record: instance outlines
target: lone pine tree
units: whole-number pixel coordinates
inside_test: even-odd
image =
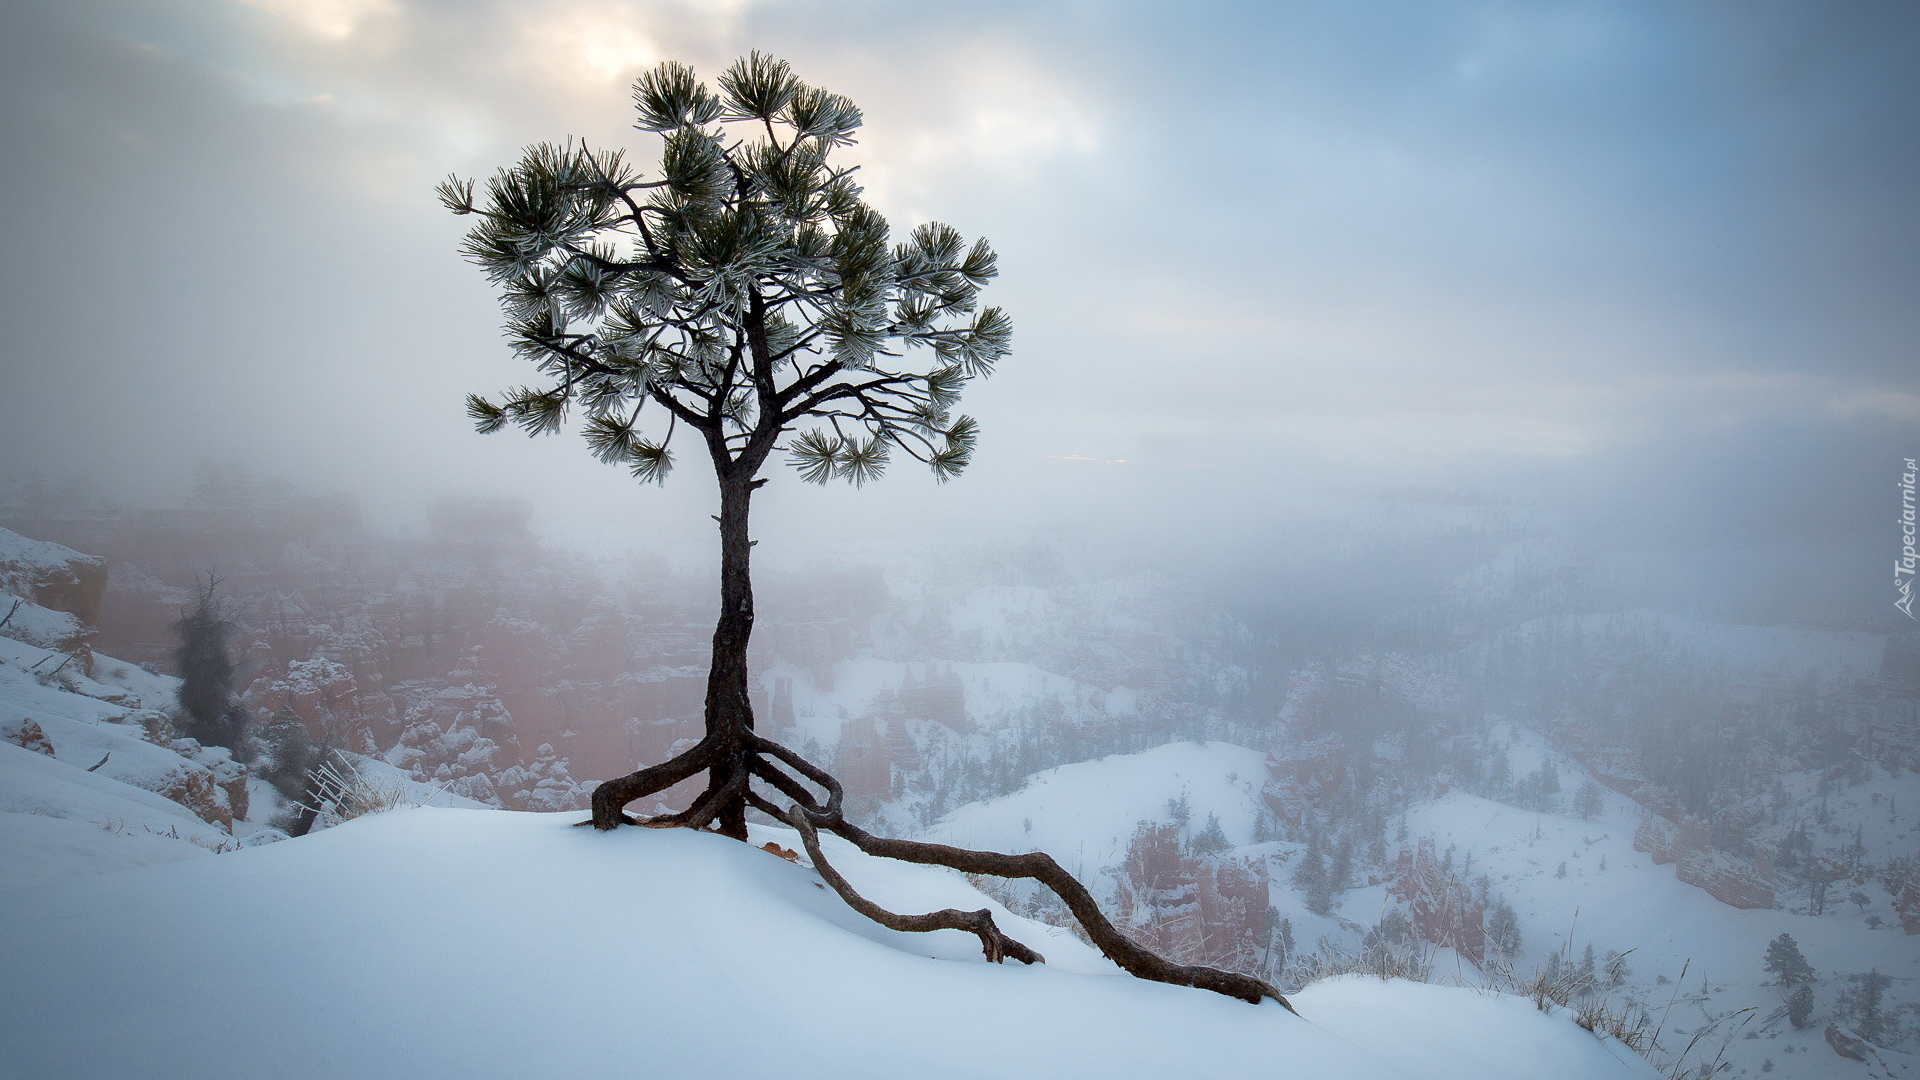
[[[979,305],[980,290],[998,273],[993,249],[935,222],[893,244],[886,219],[864,203],[852,169],[831,163],[833,151],[854,141],[862,114],[849,99],[799,82],[786,63],[755,52],[727,68],[713,91],[682,64],[665,62],[635,82],[636,127],[662,139],[657,171],[649,177],[615,153],[573,142],[535,145],[476,194],[474,181],[451,177],[438,191],[450,211],[478,218],[462,249],[500,291],[510,344],[539,378],[494,400],[470,395],[467,409],[483,433],[515,425],[530,435],[557,432],[574,411],[597,458],[626,466],[641,482],[663,482],[675,465],[676,436],[706,451],[720,492],[721,595],[699,743],[670,759],[602,783],[593,793],[591,825],[708,828],[744,841],[749,807],[793,825],[822,876],[856,910],[899,930],[963,929],[978,935],[988,958],[1042,959],[998,930],[987,910],[896,916],[860,897],[820,853],[818,830],[830,830],[869,854],[993,875],[1036,879],[1057,893],[1104,953],[1135,976],[1212,990],[1249,1001],[1286,1000],[1269,984],[1251,976],[1169,962],[1129,940],[1105,918],[1088,891],[1044,853],[1011,855],[873,836],[844,818],[840,782],[800,754],[755,732],[746,659],[754,618],[748,512],[768,461],[779,451],[804,481],[865,483],[879,477],[897,452],[927,465],[942,482],[964,470],[976,442],[977,425],[953,409],[968,382],[988,375],[1009,350],[1011,323],[999,308]],[[627,805],[705,772],[705,789],[681,811],[641,818],[626,814]]]
[[[176,694],[181,711],[179,726],[182,733],[206,745],[227,747],[240,760],[249,757],[246,711],[234,700],[235,668],[228,649],[237,628],[234,616],[220,601],[216,592],[221,579],[209,572],[203,586],[196,582],[195,605],[171,625],[178,640],[173,659],[182,682]]]

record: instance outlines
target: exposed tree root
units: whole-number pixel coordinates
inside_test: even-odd
[[[922,915],[901,915],[888,911],[860,895],[826,859],[820,845],[816,829],[803,809],[795,805],[784,818],[798,831],[816,871],[851,908],[879,924],[898,931],[927,932],[943,929],[963,930],[979,936],[986,959],[997,964],[1009,957],[1026,964],[1043,963],[1045,958],[1022,943],[1003,934],[996,925],[989,909],[966,911],[950,908]]]
[[[843,818],[844,789],[836,779],[789,748],[748,732],[742,746],[724,751],[710,738],[670,761],[602,784],[593,794],[593,825],[604,830],[626,825],[706,827],[731,808],[736,815],[749,805],[796,828],[817,870],[851,908],[887,927],[911,933],[953,928],[977,934],[988,959],[997,962],[1009,957],[1027,963],[1044,962],[1039,953],[1000,932],[987,909],[971,912],[948,909],[922,915],[901,915],[885,910],[860,895],[824,858],[817,835],[822,828],[844,838],[869,855],[999,877],[1033,879],[1056,893],[1102,953],[1128,973],[1143,979],[1204,989],[1256,1004],[1270,997],[1292,1013],[1294,1008],[1274,986],[1259,978],[1204,966],[1175,964],[1133,941],[1108,920],[1089,891],[1045,852],[1014,855],[875,836]],[[686,811],[642,820],[625,815],[624,806],[704,770],[709,770],[710,784]],[[758,778],[793,802],[785,811],[749,787],[749,777]],[[800,776],[827,792],[824,802],[807,789]]]

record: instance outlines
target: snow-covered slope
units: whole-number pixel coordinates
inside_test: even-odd
[[[987,965],[966,934],[894,935],[852,914],[805,867],[711,834],[630,829],[604,834],[570,826],[578,816],[415,808],[363,818],[307,839],[60,886],[0,893],[0,949],[10,972],[0,987],[0,1075],[28,1080],[71,1076],[512,1078],[619,1074],[652,1077],[1155,1077],[1226,1075],[1328,1078],[1651,1078],[1658,1074],[1632,1053],[1519,1001],[1453,988],[1359,980],[1331,981],[1298,996],[1301,1016],[1117,974],[1070,939],[1003,914],[1003,923],[1056,961],[1032,968]],[[984,903],[958,876],[842,854],[841,865],[874,898],[900,907]]]
[[[1023,789],[1008,796],[959,807],[925,833],[927,838],[966,847],[1013,851],[1045,850],[1080,879],[1091,883],[1104,869],[1124,859],[1138,823],[1168,820],[1168,801],[1185,797],[1195,826],[1216,815],[1230,843],[1241,845],[1251,842],[1260,786],[1266,777],[1264,753],[1229,743],[1186,743],[1167,744],[1139,754],[1119,755],[1054,768],[1032,776]]]
[[[202,856],[238,845],[234,831],[209,819],[232,813],[231,797],[219,784],[239,775],[224,751],[194,747],[191,756],[149,740],[145,722],[157,716],[151,707],[168,704],[178,683],[105,656],[93,656],[92,677],[81,675],[65,654],[0,636],[0,890],[47,884],[153,863]],[[45,610],[23,603],[20,612]]]

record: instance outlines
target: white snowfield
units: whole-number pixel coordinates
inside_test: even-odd
[[[1106,868],[1125,862],[1136,826],[1143,821],[1167,822],[1169,799],[1187,798],[1192,828],[1201,828],[1210,814],[1218,817],[1229,841],[1236,846],[1251,844],[1260,788],[1267,778],[1265,753],[1223,742],[1166,744],[1134,755],[1119,755],[1057,767],[1033,775],[1021,790],[998,798],[960,806],[928,830],[923,838],[963,846],[1017,852],[1040,850],[1051,854],[1067,869],[1089,883]]]
[[[1303,1015],[1126,977],[1072,938],[1000,912],[1005,927],[1049,955],[1047,966],[987,965],[969,934],[894,934],[850,912],[806,867],[712,834],[624,829],[606,835],[572,825],[579,815],[415,808],[366,817],[297,841],[1,894],[0,1077],[283,1078],[527,1078],[609,1074],[653,1078],[1301,1077],[1316,1080],[1653,1078],[1644,1060],[1524,1001],[1465,989],[1351,978],[1318,984],[1294,998]],[[875,900],[908,909],[989,904],[956,874],[858,857],[834,840],[837,863]],[[754,838],[796,846],[791,832],[763,830]]]

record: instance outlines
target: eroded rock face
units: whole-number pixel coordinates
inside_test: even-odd
[[[200,747],[195,757],[196,763],[205,766],[212,775],[213,783],[223,795],[229,823],[234,820],[245,820],[250,808],[250,794],[248,788],[249,771],[246,765],[233,759],[229,751],[221,747]]]
[[[1132,840],[1114,901],[1115,918],[1131,938],[1177,962],[1203,964],[1241,971],[1253,970],[1265,945],[1267,932],[1268,878],[1265,860],[1236,858],[1230,855],[1198,856],[1182,855],[1177,826],[1141,822]]]
[[[107,580],[107,563],[102,557],[83,554],[58,544],[30,539],[0,527],[0,589],[28,599],[42,607],[71,614],[88,627],[97,625]]]
[[[55,756],[54,747],[38,723],[29,717],[0,723],[0,738],[29,750],[35,751],[51,757]]]
[[[1656,865],[1676,864],[1676,877],[1682,882],[1700,888],[1721,902],[1740,909],[1760,909],[1773,907],[1775,895],[1770,883],[1771,863],[1751,864],[1724,853],[1711,850],[1709,844],[1710,830],[1706,824],[1683,816],[1677,822],[1647,811],[1635,833],[1634,847],[1650,854]]]
[[[159,795],[183,806],[205,822],[231,832],[235,818],[244,818],[248,810],[247,767],[234,759],[224,747],[206,747],[191,739],[174,739],[155,748],[133,740],[116,746],[101,767],[102,774]]]
[[[165,776],[154,790],[158,794],[187,808],[204,821],[231,831],[233,815],[224,797],[225,793],[214,781],[210,770],[202,768],[183,768]]]
[[[1311,806],[1338,793],[1346,767],[1346,750],[1336,735],[1326,735],[1310,741],[1269,752],[1266,765],[1271,777],[1262,790],[1263,799],[1280,819],[1296,827],[1304,823]]]
[[[1483,963],[1485,954],[1485,905],[1474,900],[1471,891],[1443,866],[1431,837],[1424,837],[1413,850],[1402,849],[1396,862],[1396,873],[1389,886],[1390,891],[1407,901],[1413,927],[1423,940],[1442,946],[1454,948],[1477,964]]]

